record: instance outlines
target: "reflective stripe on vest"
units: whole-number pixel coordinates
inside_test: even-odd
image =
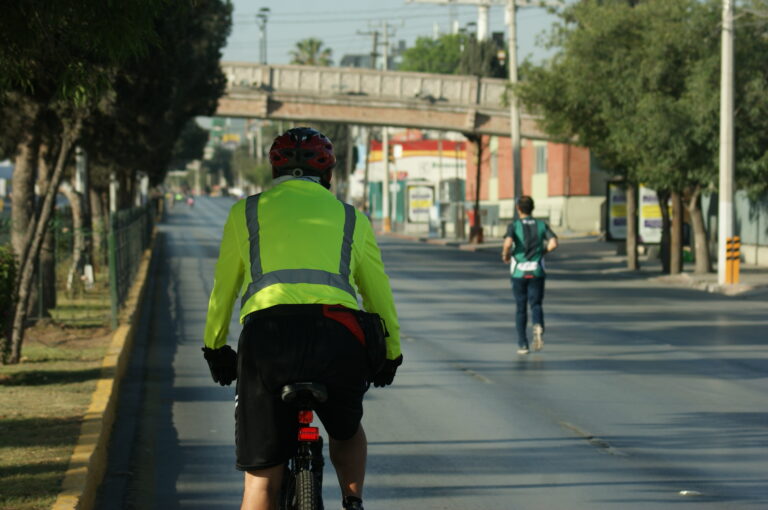
[[[260,252],[258,210],[259,194],[246,198],[246,219],[249,236],[252,281],[249,285],[241,300],[243,306],[249,298],[264,288],[276,284],[314,284],[331,286],[347,292],[357,299],[354,289],[349,282],[351,270],[352,243],[355,228],[356,216],[354,207],[343,202],[345,217],[343,236],[338,274],[316,269],[284,269],[263,273]]]

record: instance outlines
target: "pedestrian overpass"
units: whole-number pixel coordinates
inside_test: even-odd
[[[503,99],[507,84],[506,80],[465,76],[364,69],[286,65],[264,65],[249,63],[223,62],[222,69],[227,79],[226,93],[219,101],[216,115],[221,116],[296,121],[324,121],[364,125],[421,128],[510,137],[510,112]],[[533,116],[522,113],[521,118],[521,135],[527,138],[545,138]]]

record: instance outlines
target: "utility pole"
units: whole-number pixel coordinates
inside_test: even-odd
[[[522,194],[522,171],[521,148],[521,128],[519,104],[516,94],[510,94],[510,133],[512,156],[513,188],[513,193],[515,204],[517,204],[517,200]],[[506,19],[508,27],[508,66],[509,80],[514,86],[518,81],[517,44],[517,30],[516,17],[517,5],[515,0],[507,0],[506,15]],[[517,217],[517,209],[515,208],[515,217]]]
[[[382,228],[384,232],[391,232],[391,219],[389,190],[390,186],[389,147],[389,128],[386,126],[382,126],[382,151],[384,167],[384,171],[382,197],[382,205],[383,223]],[[378,30],[366,33],[358,32],[362,35],[373,35],[374,39],[374,44],[372,54],[372,67],[375,67],[375,59],[379,43],[383,47],[382,56],[383,60],[382,71],[389,71],[389,44],[390,38],[394,33],[390,34],[390,26],[386,20],[381,23],[382,29],[382,42],[378,43]]]
[[[518,81],[517,34],[517,8],[535,6],[542,7],[553,7],[562,5],[562,1],[506,0],[506,22],[508,26],[508,64],[509,80],[514,86]],[[516,95],[512,94],[510,100],[510,134],[512,151],[514,199],[516,204],[518,198],[522,195],[523,187],[522,178],[521,143],[521,126],[519,102]],[[515,208],[515,217],[517,213]]]
[[[389,158],[390,154],[389,139],[389,126],[384,126],[382,130],[382,151],[384,162],[383,199],[382,201],[384,218],[383,227],[383,232],[391,232],[392,229],[391,224],[390,197],[389,193],[390,183],[390,171]],[[388,24],[385,20],[383,23],[383,71],[388,71],[389,45],[389,29]]]
[[[726,284],[726,250],[727,240],[733,236],[734,225],[733,210],[734,152],[734,127],[733,123],[734,105],[734,43],[733,0],[723,0],[722,21],[720,122],[720,129],[718,211],[718,284]]]
[[[363,208],[366,213],[370,213],[369,188],[369,174],[370,152],[371,128],[367,127],[365,130],[365,140],[366,160],[365,160],[363,200]],[[378,54],[378,42],[379,30],[374,30],[372,31],[364,32],[358,31],[358,35],[371,35],[373,40],[371,55],[370,64],[370,69],[376,69],[376,61]]]
[[[260,53],[260,64],[265,65],[267,62],[267,30],[266,30],[268,18],[271,9],[267,7],[262,7],[256,16],[260,31],[260,47],[259,45]]]
[[[457,4],[478,6],[477,40],[482,40],[488,38],[488,10],[491,5],[506,5],[505,17],[508,28],[508,57],[509,81],[513,84],[518,82],[517,43],[517,26],[516,19],[517,9],[523,7],[554,7],[561,6],[564,2],[556,0],[406,0],[410,2],[440,4],[453,6]],[[513,94],[510,101],[510,134],[512,149],[512,164],[514,193],[515,201],[522,193],[521,131],[519,102]]]

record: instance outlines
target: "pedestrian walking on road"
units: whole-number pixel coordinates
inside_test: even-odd
[[[280,389],[287,384],[309,381],[324,384],[328,389],[328,399],[316,411],[330,438],[330,457],[338,476],[345,510],[362,510],[362,493],[366,462],[367,440],[361,424],[363,397],[371,382],[378,387],[390,385],[403,358],[400,349],[398,321],[392,293],[371,224],[363,213],[338,200],[329,190],[335,159],[332,143],[325,135],[311,128],[293,128],[275,139],[269,153],[274,179],[272,189],[240,200],[232,206],[225,225],[209,303],[203,351],[215,382],[228,385],[237,378],[235,413],[236,467],[245,472],[242,510],[275,510],[285,462],[296,454],[298,430],[294,410],[280,399]],[[243,327],[237,353],[226,344],[232,309],[238,295],[242,294],[239,317]],[[382,347],[379,363],[370,363],[371,346],[386,343],[386,360]],[[358,310],[358,291],[366,312]],[[384,340],[383,318],[389,334]]]
[[[530,353],[527,331],[527,311],[529,304],[531,309],[533,338],[532,347],[535,352],[543,348],[544,321],[543,310],[543,303],[545,283],[544,255],[556,249],[558,245],[557,237],[543,220],[533,218],[534,200],[529,196],[520,196],[515,204],[519,217],[509,224],[505,235],[501,256],[504,263],[509,263],[512,288],[516,303],[516,325],[518,337],[518,354],[524,355]]]

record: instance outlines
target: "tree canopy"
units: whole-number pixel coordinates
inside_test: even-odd
[[[16,160],[13,178],[13,247],[19,263],[13,323],[0,349],[6,361],[15,362],[19,359],[32,278],[60,184],[69,166],[76,141],[87,147],[93,163],[91,169],[117,170],[129,191],[138,171],[146,172],[158,183],[170,161],[178,135],[192,117],[212,113],[225,84],[218,62],[231,22],[231,4],[226,0],[126,0],[118,3],[95,0],[63,0],[55,2],[6,2],[0,20],[0,105],[5,121],[0,132],[2,152]],[[36,184],[41,197],[35,198]],[[89,182],[98,183],[98,174]]]
[[[321,40],[314,38],[307,38],[297,42],[295,49],[290,51],[291,59],[290,63],[296,65],[327,66],[332,65],[332,50],[329,48],[324,48]]]
[[[716,0],[647,0],[632,6],[628,2],[585,0],[560,11],[561,21],[550,34],[548,45],[558,51],[553,58],[541,65],[526,64],[522,72],[526,79],[514,89],[522,102],[542,115],[540,125],[553,136],[574,140],[588,147],[609,169],[633,182],[684,194],[695,222],[701,217],[697,199],[702,191],[715,189],[717,183],[719,142],[720,2]],[[736,92],[737,174],[743,177],[750,171],[751,181],[760,176],[759,186],[768,186],[766,171],[768,120],[766,113],[766,68],[760,61],[768,48],[768,43],[746,9],[737,22]],[[697,244],[707,238],[702,226],[697,235]],[[696,262],[708,256],[703,246]],[[751,3],[766,5],[764,0]]]
[[[505,66],[501,64],[498,58],[498,53],[500,49],[495,41],[491,40],[478,41],[473,35],[461,33],[442,35],[436,38],[428,37],[418,37],[413,47],[406,49],[403,55],[399,70],[408,71],[443,74],[461,74],[487,77],[506,78],[507,74]]]

